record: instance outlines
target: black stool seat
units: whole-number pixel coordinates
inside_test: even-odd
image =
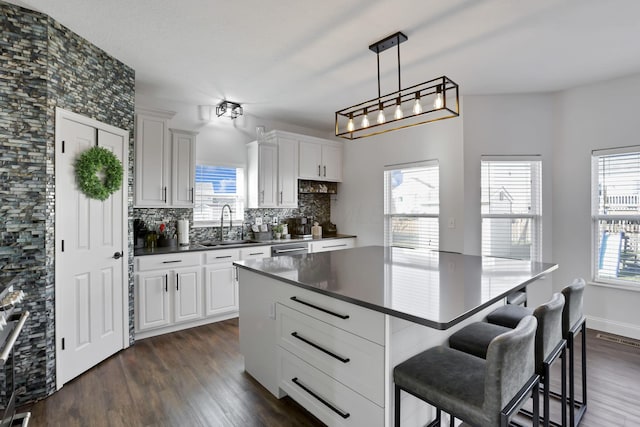
[[[528,315],[533,315],[533,310],[529,308],[517,305],[508,304],[498,308],[487,315],[487,322],[509,328],[515,328],[521,319]]]
[[[450,347],[481,358],[486,358],[486,354],[490,343],[494,338],[503,333],[508,332],[511,328],[482,322],[476,322],[467,326],[450,336],[449,341]]]

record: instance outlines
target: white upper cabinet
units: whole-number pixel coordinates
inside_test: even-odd
[[[249,208],[298,208],[298,186],[297,182],[298,158],[298,140],[295,135],[278,131],[271,131],[265,135],[264,141],[255,141],[247,144],[247,160],[248,164],[247,171],[247,199]]]
[[[172,129],[168,130],[168,122],[176,113],[156,110],[136,109],[135,171],[135,207],[192,207],[195,176],[195,151],[196,133]]]
[[[303,179],[321,181],[329,181],[338,182],[342,181],[342,165],[343,149],[341,143],[315,138],[305,137],[305,139],[301,139],[299,145],[299,171],[298,178]]]
[[[135,164],[135,205],[139,207],[164,207],[170,204],[170,170],[171,164],[170,159],[171,153],[167,122],[176,113],[150,110],[137,110],[136,119]]]
[[[181,130],[171,129],[172,138],[172,206],[193,207],[194,201],[195,165],[195,143],[197,133]]]
[[[281,136],[278,139],[278,186],[277,201],[279,207],[285,207],[298,208],[298,185],[297,181],[298,169],[298,140],[289,137]]]

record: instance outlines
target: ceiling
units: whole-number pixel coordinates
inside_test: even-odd
[[[215,104],[224,98],[244,104],[245,112],[259,119],[282,121],[324,131],[332,130],[335,111],[377,96],[376,55],[368,49],[369,45],[397,31],[405,32],[409,40],[401,45],[402,86],[407,87],[445,74],[460,85],[461,95],[550,92],[640,72],[640,2],[636,0],[349,0],[281,0],[273,1],[255,0],[233,1],[205,0],[11,0],[16,4],[45,13],[134,69],[136,73],[136,89],[159,99],[191,105]],[[397,90],[397,58],[394,48],[380,54],[382,94]]]

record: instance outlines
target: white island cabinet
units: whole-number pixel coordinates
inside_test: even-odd
[[[393,367],[428,348],[445,343],[450,335],[466,325],[482,319],[512,292],[535,284],[536,279],[556,269],[558,265],[451,253],[370,246],[291,257],[278,257],[263,261],[238,262],[240,307],[239,328],[240,350],[244,357],[246,371],[278,398],[288,395],[329,426],[392,426],[394,409],[393,394]],[[402,426],[417,427],[434,418],[433,407],[404,393],[402,397]]]

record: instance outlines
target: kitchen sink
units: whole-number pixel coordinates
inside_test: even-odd
[[[240,245],[247,244],[258,243],[258,241],[252,240],[244,240],[238,239],[240,240],[226,240],[218,241],[220,240],[204,241],[199,243],[199,245],[207,247],[227,246],[232,245]]]

